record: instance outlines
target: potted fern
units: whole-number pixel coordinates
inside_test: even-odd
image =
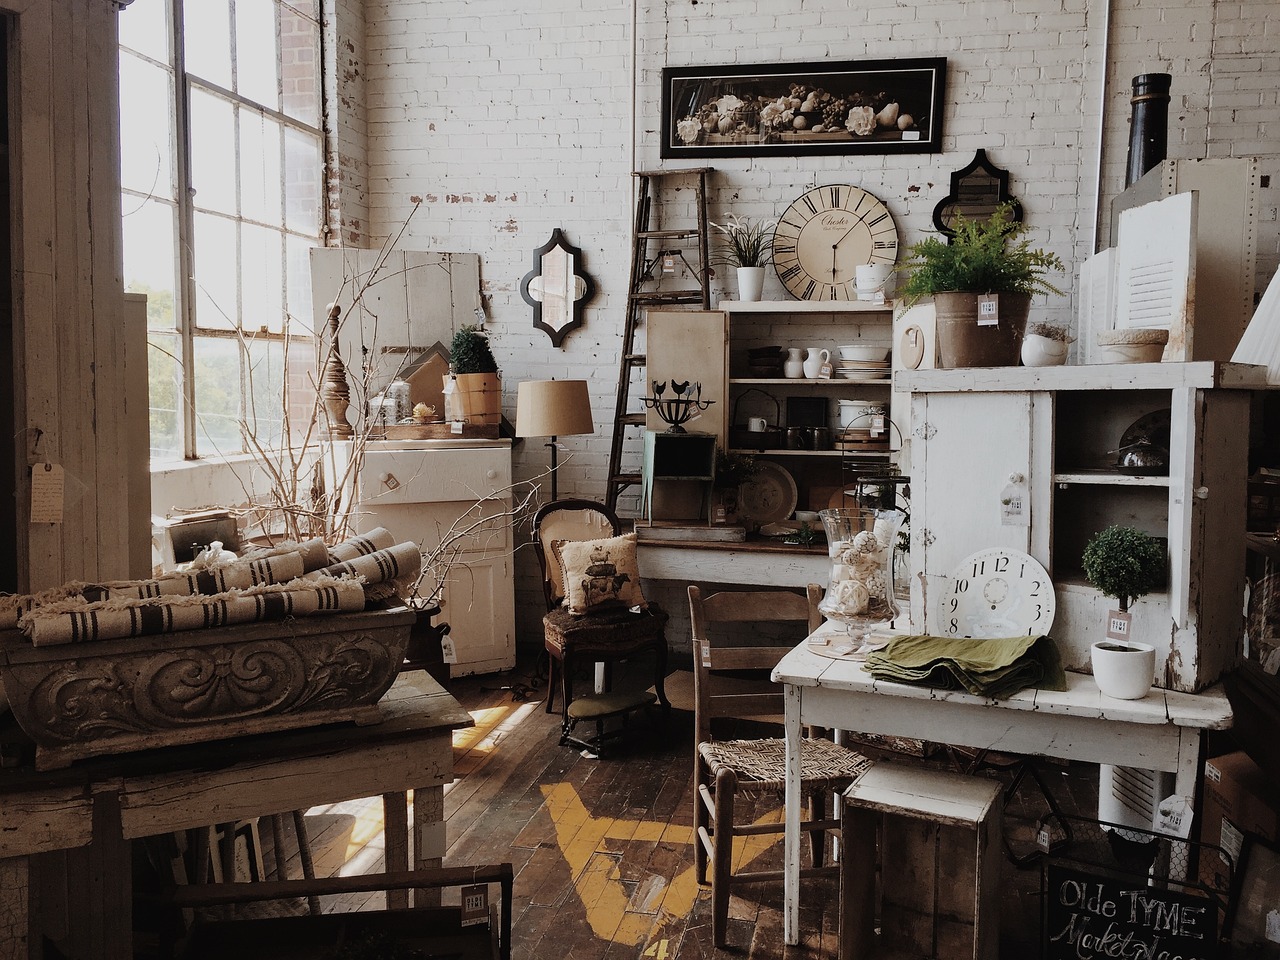
[[[475,325],[464,325],[454,333],[450,346],[450,362],[453,385],[453,419],[480,425],[498,425],[501,419],[501,383],[497,365],[487,336]]]
[[[1126,635],[1130,624],[1128,611],[1131,603],[1160,586],[1164,579],[1166,562],[1164,547],[1155,538],[1135,528],[1112,525],[1094,535],[1086,545],[1082,558],[1086,579],[1105,595],[1116,599],[1119,604],[1119,619],[1124,623]],[[1153,682],[1155,652],[1152,645],[1126,640],[1105,639],[1091,645],[1091,661],[1095,680],[1103,693],[1116,699],[1139,699],[1146,695]]]
[[[1017,364],[1032,294],[1063,292],[1046,280],[1047,272],[1065,270],[1060,257],[1041,249],[1032,249],[1029,240],[1021,237],[1025,227],[1014,219],[1014,207],[1008,202],[1000,204],[985,221],[956,216],[950,243],[935,235],[915,244],[900,270],[907,275],[898,296],[907,308],[925,297],[933,297],[936,310],[939,365],[946,367],[1000,366]],[[979,302],[995,295],[994,315]]]

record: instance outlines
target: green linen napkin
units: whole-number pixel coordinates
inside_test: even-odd
[[[1068,688],[1056,643],[1048,635],[982,639],[957,638],[923,635],[908,635],[894,638],[884,649],[868,654],[865,667],[874,678],[944,689],[962,689],[971,694],[1003,700],[1028,687],[1062,691]]]

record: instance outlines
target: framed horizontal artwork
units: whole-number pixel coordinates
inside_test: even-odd
[[[795,156],[803,154],[940,153],[946,65],[946,58],[915,58],[909,59],[663,68],[661,157]]]

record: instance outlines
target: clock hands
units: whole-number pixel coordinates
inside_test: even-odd
[[[852,226],[841,235],[841,237],[832,243],[832,283],[834,287],[837,280],[838,272],[837,249],[842,242],[862,224],[862,218],[859,218]]]

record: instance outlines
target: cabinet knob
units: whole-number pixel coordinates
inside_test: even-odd
[[[1209,489],[1205,486],[1195,487],[1193,492],[1195,497],[1202,500],[1208,499],[1209,495]]]
[[[498,474],[496,469],[491,468],[486,471],[486,478],[491,480],[496,478]]]

